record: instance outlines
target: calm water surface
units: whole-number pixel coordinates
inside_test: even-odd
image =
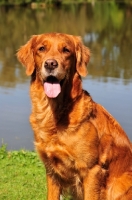
[[[8,149],[21,149],[19,148],[33,149],[33,134],[28,121],[29,116],[31,109],[29,95],[29,90],[30,78],[26,77],[24,68],[17,61],[15,54],[17,49],[22,45],[34,34],[39,34],[47,32],[62,32],[75,35],[80,35],[85,43],[91,50],[92,54],[90,62],[88,66],[89,76],[83,79],[83,85],[85,89],[89,91],[95,101],[103,105],[119,122],[127,133],[130,139],[132,140],[132,5],[128,4],[102,3],[95,3],[97,4],[73,5],[62,6],[61,8],[52,7],[48,7],[45,9],[35,10],[28,8],[0,8],[0,143],[4,142],[8,144]]]

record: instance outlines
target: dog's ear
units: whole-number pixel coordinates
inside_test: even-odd
[[[34,35],[24,46],[20,47],[20,48],[17,53],[17,55],[16,53],[18,59],[26,68],[26,73],[28,76],[32,74],[35,68],[35,65],[33,53],[33,49],[32,47],[33,41],[35,37]]]
[[[77,71],[80,75],[85,77],[86,76],[88,72],[87,69],[87,65],[89,61],[90,57],[90,50],[85,46],[84,46],[80,37],[76,36],[75,38],[74,36],[75,41],[76,55],[76,59],[77,59],[76,63],[76,67]]]

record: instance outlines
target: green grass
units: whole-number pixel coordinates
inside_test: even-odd
[[[46,200],[47,192],[46,179],[46,175],[44,166],[38,157],[37,153],[33,151],[22,150],[18,151],[7,151],[6,149],[6,145],[2,145],[0,148],[0,200]],[[63,198],[63,200],[70,200],[71,198],[68,194],[67,197]]]
[[[36,153],[34,152],[22,150],[18,151],[12,151],[10,152],[6,151],[6,146],[2,145],[0,149],[0,200],[46,200],[46,181],[45,170],[43,165],[39,159]]]

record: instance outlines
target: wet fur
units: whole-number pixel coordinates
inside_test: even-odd
[[[19,60],[26,68],[27,75],[31,75],[30,95],[32,103],[32,113],[30,117],[30,122],[34,131],[35,143],[36,148],[46,168],[47,176],[48,195],[47,200],[60,200],[60,195],[64,192],[71,192],[75,200],[132,200],[132,152],[130,142],[122,128],[114,118],[100,105],[94,102],[88,92],[84,91],[82,88],[81,76],[86,76],[87,72],[87,68],[86,67],[90,57],[90,52],[88,48],[83,45],[81,39],[78,37],[64,34],[54,33],[49,34],[35,35],[27,42],[27,44],[21,47],[17,54]],[[43,82],[46,78],[46,73],[43,65],[44,61],[49,58],[57,59],[59,64],[56,73],[59,80],[63,80],[61,91],[57,98],[50,99],[46,95],[43,88]],[[62,50],[65,45],[70,48],[70,52],[63,52]],[[39,48],[44,45],[46,45],[46,50],[40,53]]]

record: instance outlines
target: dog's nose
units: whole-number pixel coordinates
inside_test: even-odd
[[[54,59],[47,59],[45,62],[44,67],[49,70],[53,70],[58,67],[58,62]]]

